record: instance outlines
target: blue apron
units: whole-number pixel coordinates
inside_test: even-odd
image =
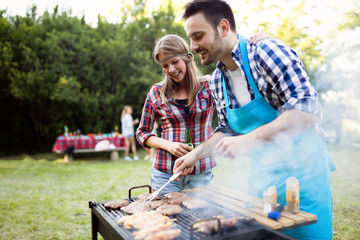
[[[329,156],[326,147],[325,141],[313,131],[308,130],[294,137],[284,136],[279,136],[280,140],[252,150],[251,157],[251,166],[249,174],[249,184],[248,189],[249,193],[262,198],[262,191],[270,186],[276,186],[277,190],[278,202],[286,205],[286,189],[285,182],[288,177],[294,176],[299,180],[300,196],[300,209],[317,215],[317,223],[284,232],[298,239],[332,239],[332,208],[331,187],[329,163]],[[242,134],[246,134],[259,127],[274,120],[279,114],[262,96],[257,88],[251,75],[247,56],[246,41],[239,35],[239,42],[244,69],[247,80],[254,93],[255,98],[251,102],[240,108],[232,109],[230,107],[224,76],[222,74],[222,80],[228,124],[235,132]]]

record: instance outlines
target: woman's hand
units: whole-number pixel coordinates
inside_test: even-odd
[[[271,37],[268,33],[263,31],[260,31],[258,32],[253,36],[249,39],[251,40],[250,44],[255,44],[259,42],[260,40],[268,38],[272,38]]]
[[[181,157],[194,149],[186,144],[177,142],[173,142],[169,141],[169,142],[165,148],[165,150],[169,152],[171,154],[177,157]]]

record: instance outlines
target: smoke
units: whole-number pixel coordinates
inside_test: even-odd
[[[312,81],[316,90],[319,92],[323,113],[323,119],[321,125],[327,141],[332,143],[351,144],[360,144],[360,83],[359,79],[360,73],[360,27],[352,31],[346,31],[327,41],[325,45],[323,54],[327,59],[326,63],[317,71]],[[250,156],[239,156],[234,159],[229,159],[216,156],[216,160],[219,165],[214,169],[215,181],[215,185],[221,185],[244,192],[252,191],[248,186],[248,180],[250,168]],[[291,159],[296,159],[297,156],[292,156],[281,153],[292,148],[295,143],[286,140],[288,136],[284,135],[279,135],[273,145],[272,151],[264,152],[263,156],[266,160],[267,166],[276,166],[284,163],[284,161]],[[316,167],[311,167],[303,174],[308,175],[315,171]],[[304,149],[296,154],[301,155],[311,150]],[[259,176],[259,184],[264,181],[265,176]],[[296,168],[296,161],[294,160],[290,166]],[[285,156],[280,158],[277,156]],[[269,156],[276,156],[272,158]]]
[[[303,179],[312,179],[313,177],[324,173],[324,169],[329,165],[323,163],[329,161],[323,154],[326,150],[326,144],[320,141],[320,136],[310,131],[304,133],[300,134],[293,132],[289,132],[278,134],[271,143],[263,144],[254,147],[250,153],[246,155],[238,155],[235,159],[230,159],[216,156],[218,167],[214,169],[215,181],[215,185],[219,185],[242,192],[247,192],[253,195],[262,196],[262,190],[267,188],[272,185],[280,186],[281,192],[278,199],[284,201],[285,195],[284,191],[285,185],[285,180],[289,177],[293,176]]]
[[[248,177],[250,166],[250,160],[249,156],[239,156],[233,159],[224,158],[220,156],[216,156],[215,158],[218,164],[214,171],[214,184],[216,185],[223,186],[227,188],[236,190],[244,193],[248,192]]]
[[[325,45],[323,55],[329,60],[316,72],[314,80],[315,84],[315,88],[319,91],[324,115],[322,126],[329,142],[350,144],[360,143],[360,90],[359,92],[360,83],[359,79],[360,73],[360,27],[352,31],[346,31],[342,32],[334,38],[330,39]]]

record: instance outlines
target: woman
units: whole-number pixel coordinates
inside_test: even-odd
[[[164,75],[163,81],[154,85],[148,93],[143,109],[143,113],[136,134],[138,142],[144,147],[157,149],[151,172],[151,187],[156,190],[166,183],[172,175],[172,170],[176,159],[184,155],[193,148],[188,145],[191,143],[196,147],[209,138],[212,132],[211,124],[213,113],[215,107],[211,95],[207,80],[209,76],[201,77],[193,57],[192,53],[190,53],[188,44],[179,36],[170,34],[159,39],[156,43],[154,48],[153,55],[155,62],[161,65]],[[216,161],[211,157],[199,160],[193,169],[192,174],[179,177],[180,181],[174,181],[161,191],[162,193],[175,192],[185,189],[204,186],[212,184],[213,180],[212,168],[216,166]],[[158,118],[161,122],[161,136],[158,137],[151,133],[153,128],[154,123]],[[270,35],[261,32],[252,38],[254,42]],[[190,134],[191,142],[185,142],[186,133]]]
[[[157,190],[172,177],[172,170],[174,162],[177,158],[182,156],[193,149],[189,145],[185,144],[185,135],[188,130],[192,138],[192,143],[195,147],[210,137],[211,133],[211,124],[214,108],[214,104],[212,100],[210,90],[206,81],[202,81],[200,77],[200,73],[194,61],[193,56],[188,50],[188,44],[180,37],[176,35],[166,35],[157,41],[153,52],[153,56],[156,62],[160,64],[165,75],[163,81],[154,85],[148,94],[143,109],[143,113],[136,134],[138,142],[145,147],[157,149],[151,175],[151,187]],[[213,178],[212,169],[216,164],[213,158],[207,158],[200,160],[194,168],[192,175],[180,177],[180,181],[175,181],[164,189],[162,193],[180,191],[184,189],[212,184]],[[157,137],[151,133],[153,128],[154,123],[158,118],[161,122],[161,136]]]
[[[137,155],[136,154],[136,147],[134,135],[134,125],[139,123],[138,119],[133,120],[132,113],[133,111],[131,106],[127,105],[125,105],[122,111],[121,118],[122,132],[123,136],[124,134],[126,147],[125,150],[125,155],[124,160],[128,161],[137,160],[139,159]],[[131,147],[134,158],[129,157],[129,153],[130,147]]]

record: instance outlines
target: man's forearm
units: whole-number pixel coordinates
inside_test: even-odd
[[[319,117],[297,110],[288,110],[283,112],[279,117],[270,123],[264,125],[256,129],[248,134],[252,139],[256,141],[267,142],[273,140],[274,136],[280,133],[284,133],[292,135],[295,135],[309,128],[319,121]]]
[[[216,132],[206,141],[201,144],[189,153],[198,160],[204,158],[211,156],[214,156],[216,153],[216,145],[225,135],[221,132]]]

